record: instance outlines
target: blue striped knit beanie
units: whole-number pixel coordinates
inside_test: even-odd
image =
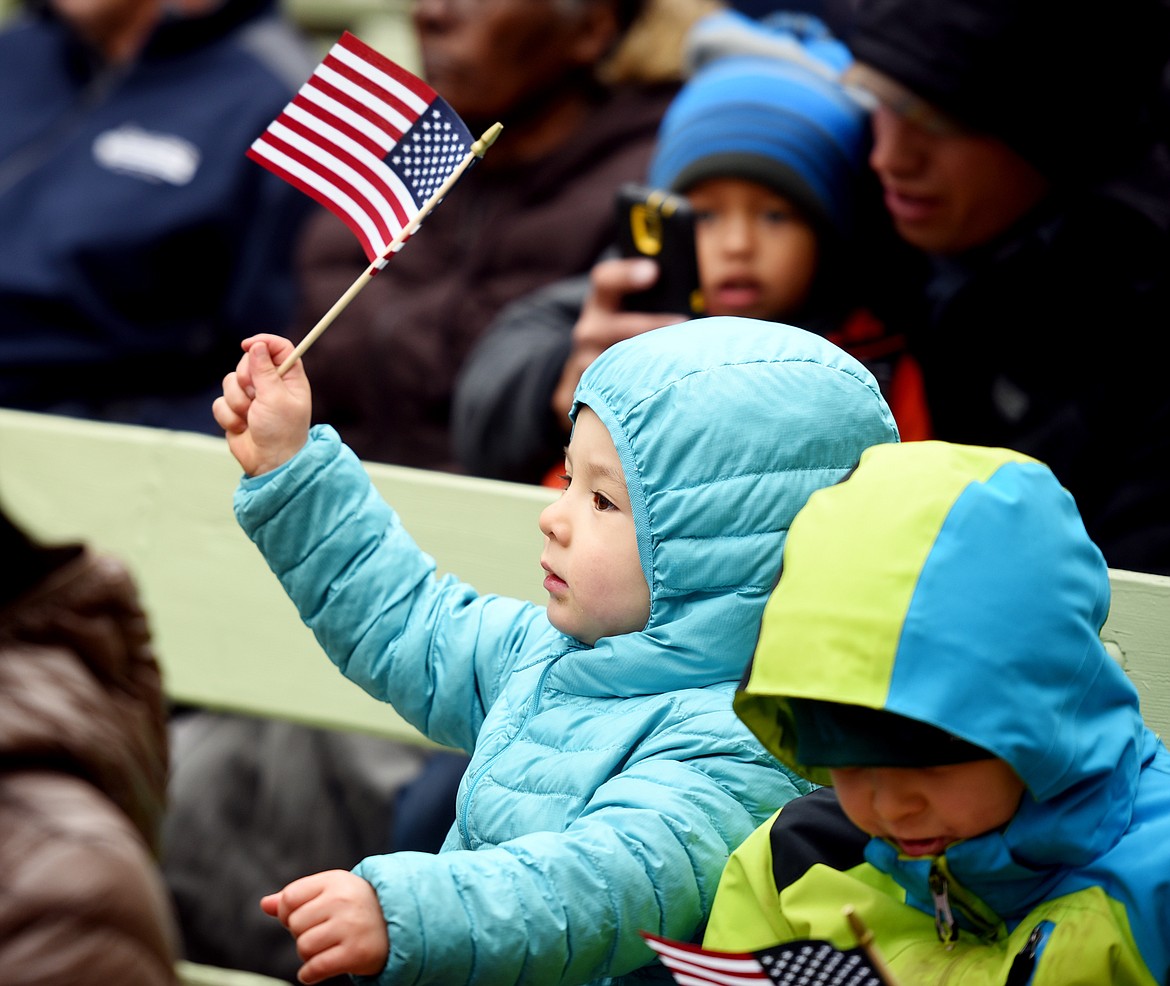
[[[703,179],[736,177],[760,182],[793,201],[816,226],[847,237],[853,229],[856,192],[870,146],[867,111],[845,92],[836,79],[851,60],[847,49],[816,19],[806,15],[756,21],[734,12],[723,12],[700,21],[690,39],[691,49],[701,48],[705,59],[673,101],[663,118],[648,177],[649,184],[681,193]]]

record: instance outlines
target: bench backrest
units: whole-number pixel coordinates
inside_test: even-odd
[[[421,737],[389,708],[346,681],[326,659],[260,555],[235,522],[231,499],[241,473],[222,438],[0,410],[0,503],[34,535],[49,540],[81,539],[124,560],[134,572],[152,627],[169,695],[181,702],[420,741]],[[543,601],[536,516],[554,494],[546,489],[373,464],[368,467],[376,484],[442,571],[453,571],[480,590]]]
[[[322,653],[258,553],[235,523],[230,502],[240,473],[223,440],[212,437],[0,410],[0,502],[33,533],[47,539],[83,539],[122,558],[134,570],[151,620],[170,695],[178,701],[337,728],[356,729],[421,743],[421,737],[390,710],[344,680]],[[368,463],[372,479],[422,547],[434,557],[441,571],[452,571],[480,590],[542,601],[537,515],[556,493],[547,489]],[[1165,736],[1170,730],[1170,577],[1112,570],[1113,604],[1101,636],[1138,686],[1147,722]]]

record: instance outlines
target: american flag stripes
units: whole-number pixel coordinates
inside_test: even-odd
[[[393,243],[471,151],[473,139],[462,120],[431,87],[346,31],[298,93],[249,149],[248,156],[333,211],[357,236],[370,262],[383,267],[389,247],[399,248],[405,238]]]
[[[721,952],[663,938],[643,932],[642,936],[668,969],[678,986],[751,986],[755,984],[782,986],[883,986],[884,981],[872,966],[861,948],[842,951],[823,941],[804,941],[794,942],[751,953]]]

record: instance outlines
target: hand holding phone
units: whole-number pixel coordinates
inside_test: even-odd
[[[626,295],[623,304],[624,309],[633,311],[678,313],[693,317],[704,313],[695,246],[694,215],[689,202],[681,195],[632,183],[620,187],[617,197],[618,243],[623,257],[647,257],[656,261],[659,269],[658,279],[649,289]]]

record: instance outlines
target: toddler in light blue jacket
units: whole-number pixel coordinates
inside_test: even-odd
[[[360,463],[327,425],[310,428],[311,390],[299,361],[281,378],[274,369],[293,349],[278,336],[253,336],[213,411],[246,475],[236,492],[236,515],[339,670],[436,741],[472,754],[457,796],[456,821],[438,855],[404,852],[368,858],[352,870],[307,875],[261,902],[296,938],[306,984],[345,972],[381,984],[568,984],[669,981],[637,933],[642,929],[680,940],[700,935],[727,856],[766,816],[809,786],[764,753],[732,711],[731,699],[752,651],[789,523],[812,491],[841,480],[869,445],[898,440],[892,418],[868,370],[824,339],[788,326],[737,318],[706,318],[656,330],[613,346],[592,364],[578,385],[564,492],[540,514],[547,607],[484,594],[435,569],[373,487]]]

